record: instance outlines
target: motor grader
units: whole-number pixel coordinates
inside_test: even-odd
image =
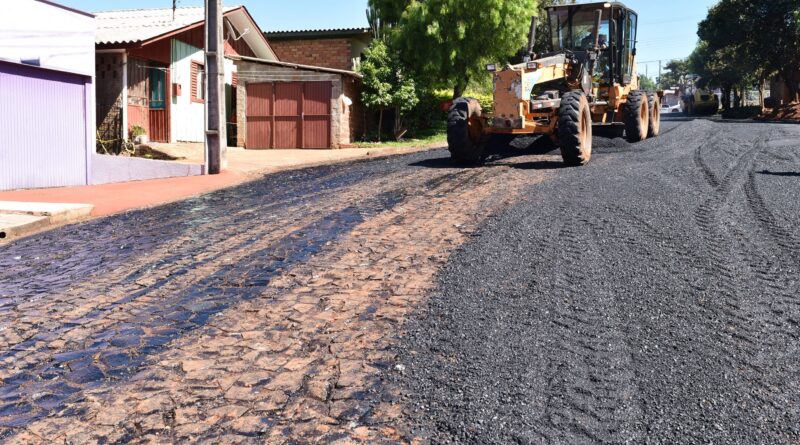
[[[638,14],[618,1],[586,4],[554,6],[547,9],[549,52],[541,55],[533,53],[538,19],[533,16],[527,50],[522,63],[499,68],[495,63],[486,67],[493,74],[494,102],[492,114],[483,114],[479,101],[467,97],[456,99],[449,111],[447,133],[449,150],[454,161],[472,163],[482,160],[486,143],[490,135],[545,135],[559,146],[564,162],[571,166],[585,165],[591,160],[593,131],[626,137],[632,143],[659,135],[661,106],[659,93],[641,91],[635,63]]]

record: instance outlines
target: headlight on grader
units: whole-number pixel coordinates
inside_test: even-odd
[[[497,67],[496,64],[488,64],[486,68],[488,72],[495,72],[497,71]]]

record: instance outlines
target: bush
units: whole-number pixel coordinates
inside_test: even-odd
[[[449,104],[452,100],[452,94],[442,91],[432,91],[430,90],[421,92],[419,102],[415,108],[408,114],[407,118],[410,134],[415,135],[436,126],[440,123],[446,121]]]

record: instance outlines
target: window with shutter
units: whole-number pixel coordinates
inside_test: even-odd
[[[206,80],[205,68],[203,64],[193,61],[191,64],[191,98],[192,102],[204,103],[204,99]]]

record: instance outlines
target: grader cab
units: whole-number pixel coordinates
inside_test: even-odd
[[[524,135],[547,135],[559,146],[565,163],[574,166],[588,164],[592,155],[593,127],[608,134],[624,135],[631,143],[659,135],[661,100],[658,94],[641,91],[635,63],[638,15],[618,1],[587,4],[556,6],[547,9],[549,47],[547,53],[540,55],[533,53],[538,19],[533,17],[526,56],[523,63],[502,67],[492,64],[486,69],[494,75],[494,106],[491,115],[484,115],[477,100],[470,98],[456,99],[448,114],[448,144],[452,159],[458,162],[477,162],[482,159],[487,139],[491,134]]]

